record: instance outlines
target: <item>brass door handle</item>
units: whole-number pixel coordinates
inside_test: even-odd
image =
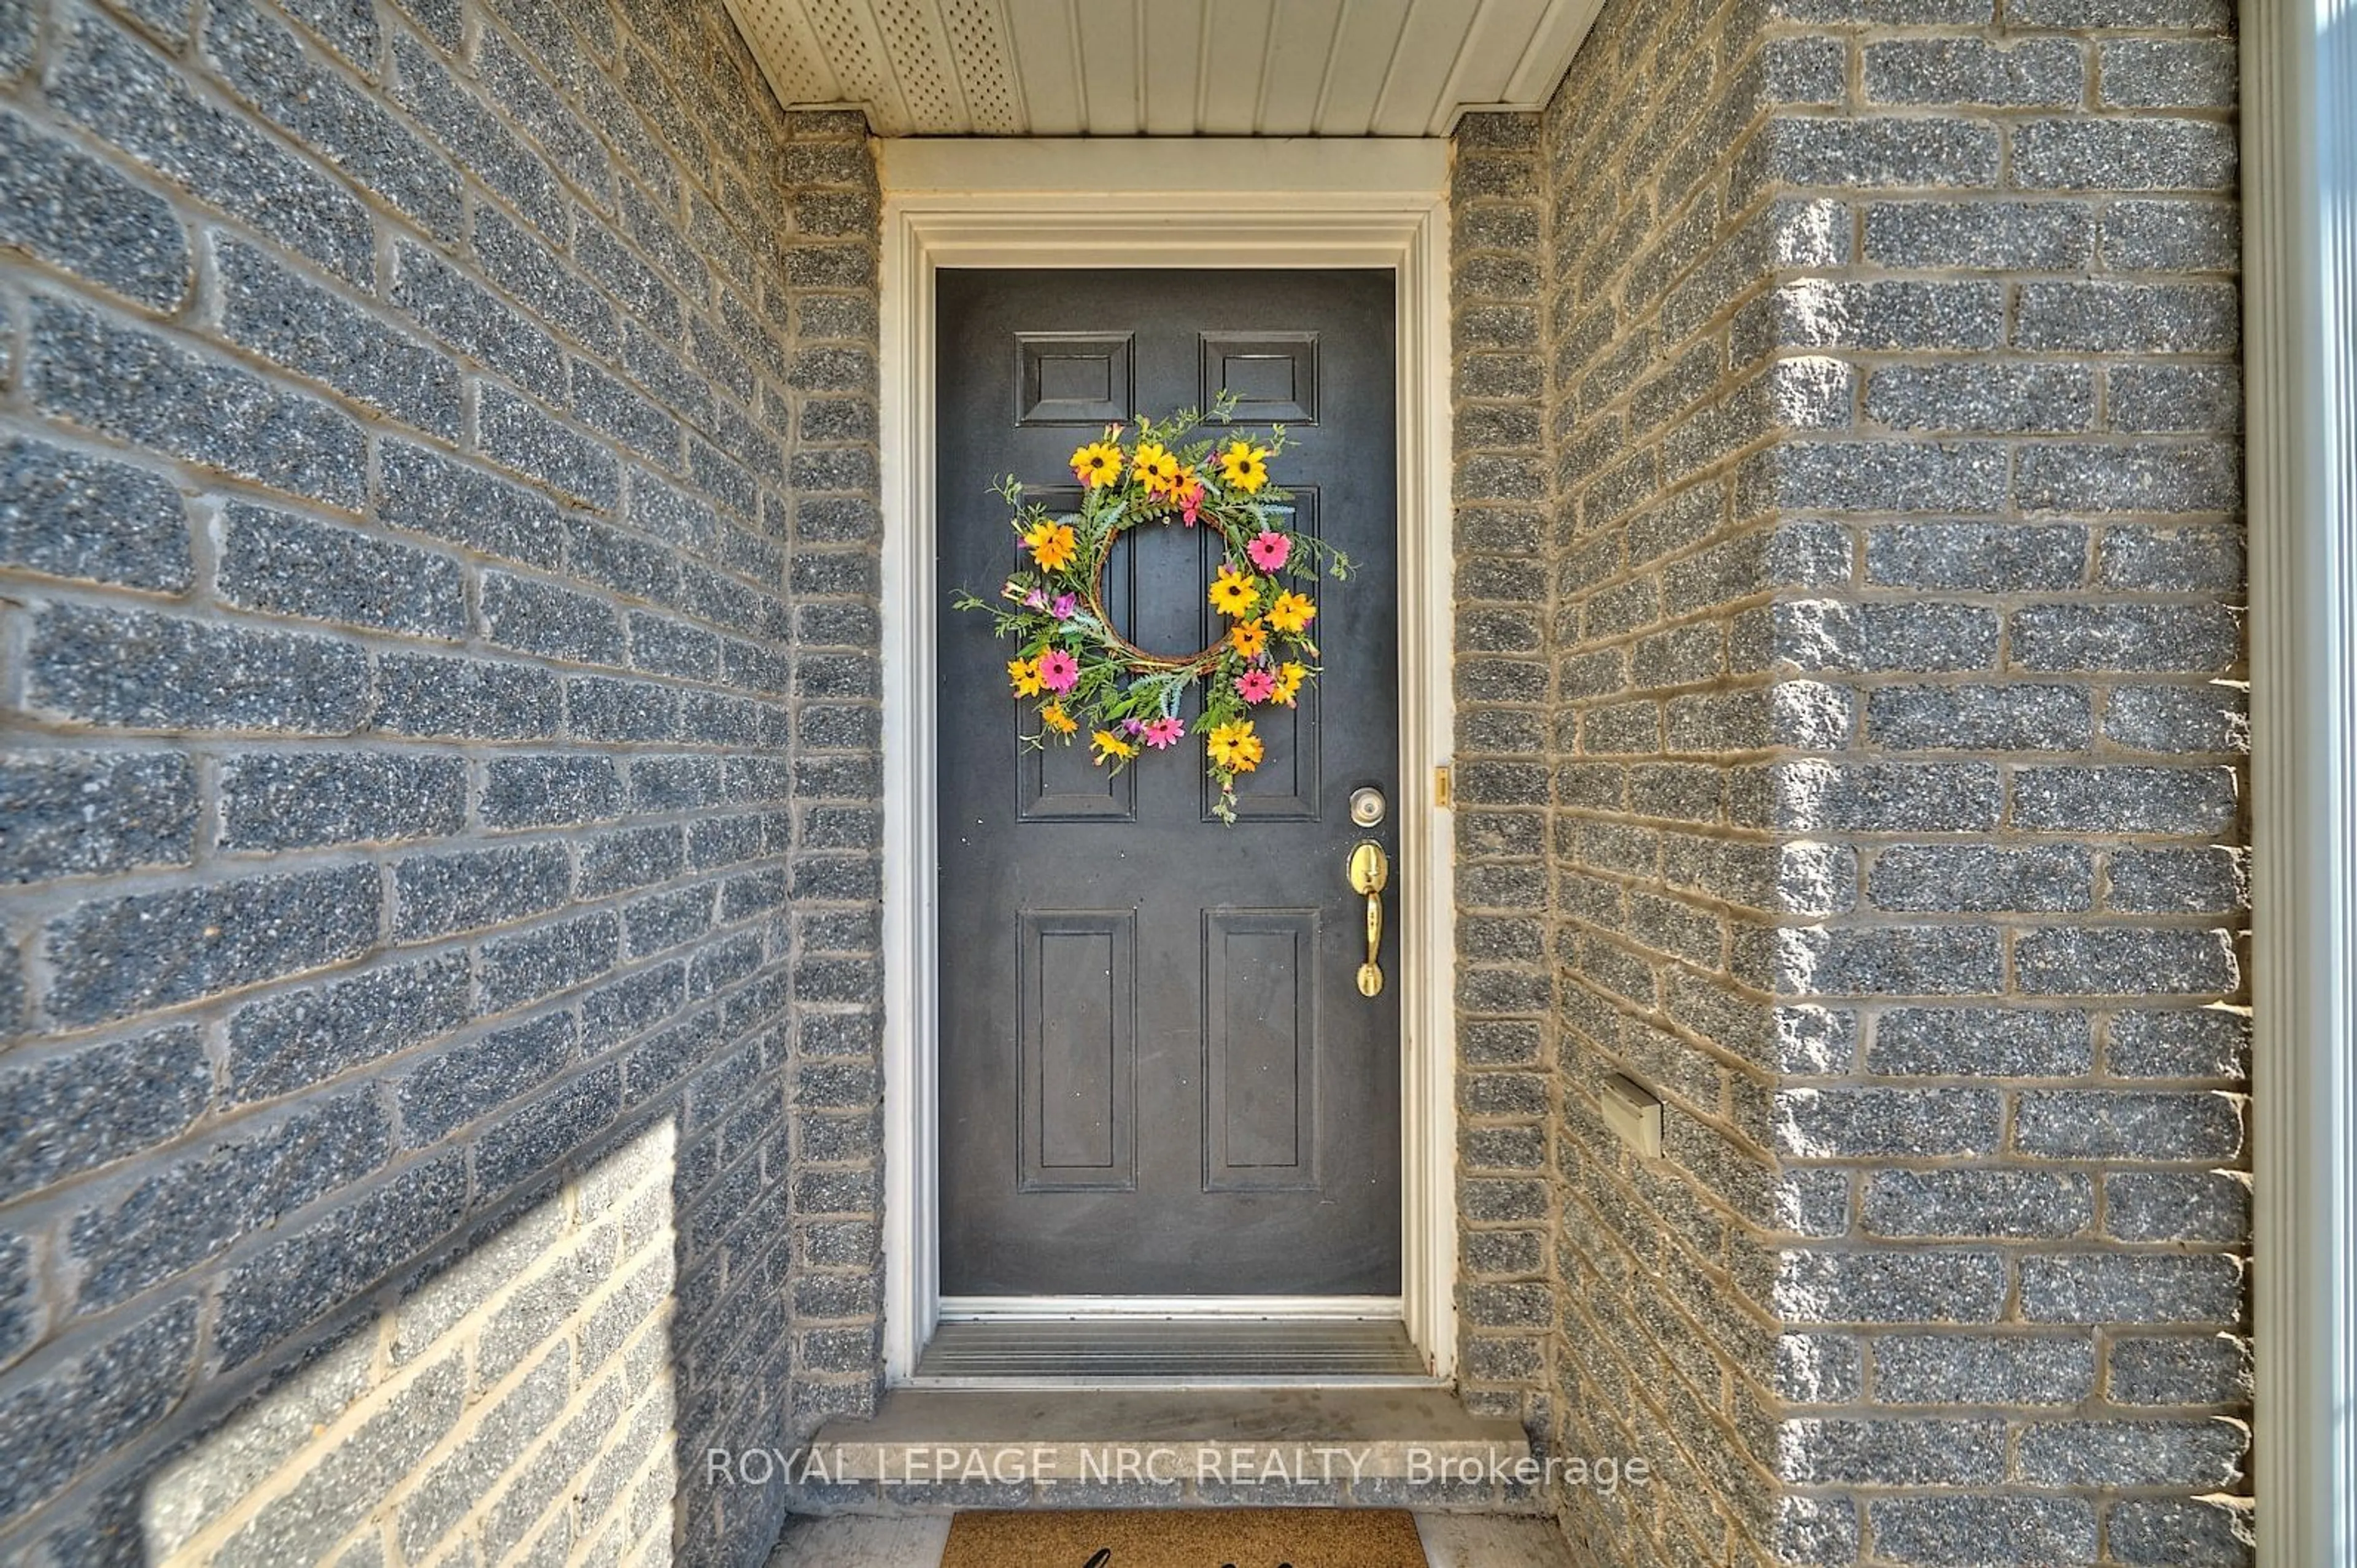
[[[1382,894],[1388,886],[1390,867],[1386,854],[1379,843],[1370,839],[1356,845],[1348,861],[1348,879],[1353,891],[1364,897],[1366,912],[1367,958],[1357,972],[1358,986],[1363,995],[1372,998],[1383,991],[1383,978],[1378,961],[1383,925]]]

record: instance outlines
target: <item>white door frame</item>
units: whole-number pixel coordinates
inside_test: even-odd
[[[883,507],[885,1373],[890,1382],[909,1380],[939,1317],[935,731],[936,709],[933,453],[934,273],[942,266],[1385,267],[1398,276],[1398,453],[1403,991],[1403,1294],[1397,1309],[1436,1378],[1455,1371],[1453,837],[1435,775],[1448,760],[1453,729],[1447,142],[1439,140],[908,140],[877,143],[884,188],[880,391]],[[1349,1310],[1383,1310],[1360,1297]]]
[[[2254,1083],[2255,1410],[2258,1553],[2264,1568],[2357,1561],[2357,0],[2244,0],[2241,9],[2248,506],[2251,570]]]

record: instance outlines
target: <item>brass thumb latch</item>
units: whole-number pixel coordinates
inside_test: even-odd
[[[1379,843],[1372,840],[1360,843],[1351,852],[1348,864],[1349,886],[1366,899],[1367,959],[1357,972],[1357,984],[1362,994],[1371,998],[1380,994],[1384,981],[1378,961],[1383,925],[1382,895],[1388,884],[1390,867],[1386,854]]]

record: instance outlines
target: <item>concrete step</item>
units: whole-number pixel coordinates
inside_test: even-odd
[[[1375,1506],[1486,1512],[1529,1512],[1538,1508],[1540,1466],[1518,1424],[1470,1415],[1449,1391],[1438,1388],[1320,1388],[1172,1391],[900,1389],[888,1392],[872,1421],[834,1420],[821,1430],[792,1476],[797,1512],[931,1511],[962,1508],[1215,1506]]]

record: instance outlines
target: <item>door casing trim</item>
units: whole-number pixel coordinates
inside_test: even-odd
[[[935,934],[936,685],[933,468],[934,274],[940,267],[1382,267],[1396,273],[1401,770],[1403,1321],[1436,1378],[1454,1375],[1457,1350],[1453,830],[1432,781],[1449,758],[1453,722],[1447,141],[1204,140],[911,140],[877,143],[883,186],[880,395],[884,796],[884,1371],[889,1383],[909,1380],[940,1315],[937,1089],[938,969]]]
[[[2240,11],[2247,517],[2250,564],[2254,1258],[2257,1562],[2266,1568],[2350,1562],[2357,1552],[2357,0],[2244,0]]]

